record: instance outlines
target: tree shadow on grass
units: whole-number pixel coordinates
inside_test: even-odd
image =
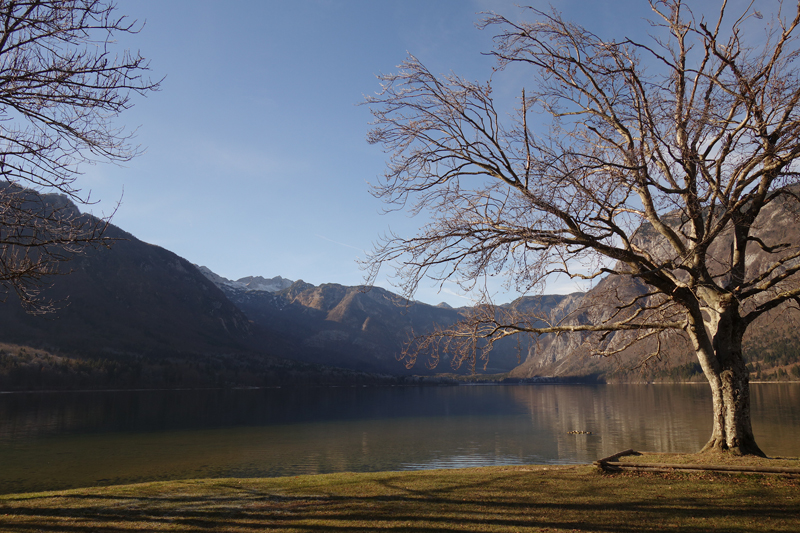
[[[168,529],[180,530],[277,531],[375,531],[388,529],[425,532],[544,530],[548,529],[630,533],[644,529],[698,532],[713,528],[761,531],[788,531],[799,525],[797,498],[771,497],[770,490],[754,495],[752,486],[742,487],[738,497],[723,480],[713,481],[692,495],[681,492],[680,480],[655,480],[631,496],[631,489],[601,476],[586,481],[585,476],[570,483],[547,476],[525,476],[513,471],[507,475],[493,475],[486,479],[442,476],[447,481],[432,483],[403,474],[375,477],[361,484],[284,486],[277,490],[249,480],[217,482],[193,490],[192,483],[169,490],[152,487],[137,494],[128,489],[30,496],[0,500],[0,529],[7,531],[84,531],[90,528],[110,532]],[[745,493],[756,499],[744,500]]]

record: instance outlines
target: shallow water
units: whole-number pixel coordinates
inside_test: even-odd
[[[167,391],[138,391],[0,394],[0,493],[200,477],[263,477],[346,471],[399,470],[535,463],[586,463],[625,449],[670,452],[696,452],[710,436],[710,395],[706,385],[548,385]],[[755,384],[752,391],[754,432],[762,449],[770,456],[800,456],[800,384]],[[592,434],[572,434],[568,432],[589,430]]]

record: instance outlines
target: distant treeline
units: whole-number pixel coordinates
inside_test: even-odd
[[[216,388],[309,385],[346,385],[401,384],[411,381],[411,377],[398,377],[365,373],[252,354],[228,354],[216,355],[182,354],[152,356],[119,354],[81,356],[50,353],[44,350],[12,345],[0,345],[0,391],[38,390],[128,389],[139,388]]]
[[[162,388],[221,388],[244,387],[360,385],[451,385],[473,383],[556,383],[653,382],[695,382],[706,381],[698,362],[631,369],[617,369],[610,373],[584,376],[540,377],[526,379],[510,378],[505,374],[485,375],[394,376],[368,373],[248,353],[207,355],[203,354],[67,354],[11,344],[0,344],[0,391]],[[752,381],[783,381],[800,380],[800,342],[791,338],[778,338],[768,342],[763,338],[746,346],[745,356]]]

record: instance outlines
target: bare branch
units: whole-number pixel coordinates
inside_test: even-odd
[[[534,21],[522,23],[491,13],[481,27],[496,29],[494,56],[499,62],[491,80],[502,82],[504,72],[522,69],[526,83],[518,109],[507,117],[496,108],[490,83],[469,82],[455,75],[436,76],[411,55],[396,74],[381,76],[382,91],[367,100],[375,119],[368,140],[391,154],[385,174],[372,192],[391,205],[434,217],[415,237],[389,236],[367,260],[371,280],[387,262],[397,269],[406,297],[411,297],[422,279],[453,280],[470,289],[483,276],[501,275],[520,291],[543,290],[556,273],[580,279],[597,279],[610,298],[579,317],[516,316],[492,306],[454,326],[422,336],[405,353],[409,365],[424,351],[432,364],[448,353],[452,364],[486,362],[493,343],[512,334],[573,335],[594,345],[593,354],[620,354],[640,342],[655,343],[657,354],[663,345],[659,332],[680,329],[687,336],[710,383],[721,399],[722,381],[735,379],[726,390],[746,390],[747,382],[740,341],[754,317],[800,296],[795,290],[800,272],[796,224],[779,239],[767,236],[759,229],[784,218],[785,198],[799,198],[797,159],[800,154],[800,72],[797,65],[800,4],[788,18],[779,10],[771,22],[752,11],[753,4],[733,16],[724,0],[715,14],[696,13],[682,0],[653,0],[652,42],[610,41],[564,19],[558,12],[527,8]],[[767,36],[759,46],[750,46],[743,37],[761,23]],[[753,442],[748,427],[740,437],[715,437],[727,443]],[[723,435],[724,415],[715,420],[715,434]]]
[[[0,284],[16,292],[23,304],[31,310],[36,310],[36,297],[43,279],[64,270],[56,267],[87,246],[111,244],[102,236],[107,220],[91,222],[61,200],[55,202],[66,206],[54,211],[35,199],[37,194],[58,193],[79,204],[87,204],[91,199],[75,185],[83,164],[99,161],[124,162],[136,156],[140,150],[131,144],[132,135],[114,124],[114,118],[132,106],[132,96],[157,90],[159,84],[144,77],[149,68],[147,61],[139,55],[123,51],[115,56],[112,52],[117,34],[139,32],[137,23],[116,15],[113,4],[97,0],[0,0],[0,175],[4,181],[0,196]],[[48,307],[43,301],[40,310]]]

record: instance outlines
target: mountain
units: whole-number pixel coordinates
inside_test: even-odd
[[[52,277],[42,296],[56,302],[57,312],[41,316],[27,315],[10,292],[0,306],[0,388],[195,387],[220,386],[256,386],[299,383],[390,383],[398,376],[455,372],[446,357],[432,370],[422,358],[410,370],[399,360],[404,343],[412,336],[459,321],[469,309],[412,302],[381,288],[351,287],[331,283],[317,286],[298,280],[252,276],[231,281],[157,246],[145,243],[112,225],[105,235],[116,240],[111,248],[88,249],[68,263],[71,274]],[[645,367],[633,369],[653,345],[646,344],[612,359],[590,357],[587,334],[504,339],[492,350],[486,370],[478,366],[479,373],[508,374],[514,378],[549,377],[628,381],[702,379],[694,354],[679,335],[666,344],[665,357],[651,359]],[[546,317],[549,322],[585,323],[606,320],[614,313],[613,299],[645,294],[647,288],[631,279],[607,278],[586,294],[525,296],[501,307],[508,310]],[[778,310],[756,322],[745,342],[754,378],[800,377],[800,330],[792,314]],[[800,241],[800,222],[773,206],[759,222],[759,234]],[[726,242],[714,244],[720,258],[728,250]],[[756,253],[748,262],[755,268],[765,259]],[[652,232],[642,231],[637,237],[644,240],[659,238]],[[610,342],[623,342],[623,333],[609,336]]]
[[[661,380],[674,381],[705,380],[688,338],[681,331],[668,337],[660,347],[652,337],[610,358],[591,356],[591,348],[598,334],[544,335],[529,345],[524,362],[509,373],[514,378],[528,378],[540,376],[573,377],[593,376],[612,381]],[[744,340],[745,355],[755,379],[786,378],[792,372],[800,378],[800,332],[797,314],[784,306],[762,316],[750,326]],[[647,286],[633,278],[611,277],[602,280],[590,291],[573,295],[551,310],[550,320],[571,324],[601,323],[610,319],[616,311],[615,302],[629,301],[648,292]],[[783,201],[775,201],[764,209],[754,225],[754,235],[766,242],[791,242],[793,250],[800,247],[800,217],[785,206]],[[647,250],[669,249],[660,245],[661,236],[653,228],[645,227],[637,231],[635,244]],[[711,244],[709,250],[712,257],[725,258],[730,254],[732,236],[726,235]],[[746,266],[751,271],[762,271],[768,254],[753,245]],[[632,334],[628,332],[616,332],[607,336],[606,340],[610,346],[624,346]],[[660,355],[648,359],[644,365],[639,363],[660,348]],[[652,300],[645,297],[640,304],[647,306]],[[718,260],[718,269],[721,273],[724,260]]]
[[[233,281],[218,275],[205,266],[194,265],[202,274],[220,288],[233,293],[252,291],[274,292],[288,288],[293,284],[293,281],[277,276],[270,279],[266,279],[260,276],[249,276]]]
[[[262,331],[281,336],[302,348],[291,357],[299,359],[348,368],[365,369],[396,374],[404,373],[425,374],[448,372],[467,373],[469,368],[453,369],[447,357],[435,368],[428,368],[422,359],[411,369],[406,369],[399,360],[404,345],[412,335],[428,332],[436,325],[447,326],[461,319],[468,308],[455,309],[446,304],[434,306],[407,300],[382,288],[361,286],[349,287],[336,284],[311,285],[300,280],[281,290],[253,288],[243,289],[240,284],[217,275],[202,266],[201,271],[223,291],[253,322]],[[520,364],[520,354],[516,338],[498,343],[485,370],[481,368],[481,372],[492,374],[509,372]],[[510,306],[549,312],[565,300],[572,301],[574,295],[548,295],[522,298]]]
[[[1,389],[58,388],[255,386],[300,383],[359,383],[381,381],[382,377],[368,375],[363,369],[341,370],[287,359],[299,349],[278,333],[272,335],[259,330],[225,294],[190,262],[163,248],[143,242],[111,224],[104,235],[114,240],[112,247],[89,248],[66,263],[71,272],[49,278],[41,296],[55,303],[56,311],[36,316],[25,313],[13,292],[7,290],[0,305],[0,384]],[[244,291],[249,287],[276,288],[287,285],[280,279],[247,278],[233,285]],[[46,202],[69,202],[62,197],[48,195],[43,197]]]
[[[76,377],[79,373],[116,375],[112,383],[120,385],[200,386],[218,383],[213,374],[227,375],[221,382],[260,384],[251,376],[293,360],[302,363],[310,374],[330,375],[330,367],[342,368],[351,373],[428,374],[451,370],[445,361],[438,369],[428,369],[421,364],[409,370],[397,358],[411,333],[428,331],[436,323],[445,325],[459,319],[461,310],[407,301],[384,289],[327,284],[316,286],[300,281],[252,276],[233,281],[223,278],[160,247],[143,242],[112,224],[105,235],[115,241],[111,248],[88,249],[68,263],[70,274],[51,278],[42,296],[57,303],[55,313],[35,317],[25,313],[12,294],[5,295],[7,301],[0,305],[0,342],[30,350],[11,348],[0,359],[10,373],[20,361],[27,365],[26,381],[37,364],[44,370],[71,367]],[[519,364],[516,350],[508,356],[497,355],[489,372],[506,372]],[[76,355],[82,362],[64,362]],[[58,196],[47,201],[67,201]]]
[[[104,235],[116,240],[111,248],[88,249],[68,263],[71,272],[67,275],[51,277],[42,296],[55,302],[56,312],[42,316],[30,316],[15,302],[12,294],[0,309],[0,322],[2,326],[2,340],[19,344],[54,346],[68,350],[94,354],[111,353],[216,353],[243,349],[252,333],[250,321],[221,291],[186,260],[163,248],[145,243],[114,226],[110,226]]]
[[[245,288],[240,283],[222,278],[207,269],[200,269],[252,321],[262,334],[281,336],[298,348],[291,356],[296,359],[346,368],[385,372],[395,374],[432,373],[423,368],[406,369],[397,358],[405,341],[412,332],[426,331],[435,323],[450,324],[459,318],[458,312],[409,301],[381,288],[349,287],[336,284],[311,285],[301,280],[279,290],[272,290],[278,283],[252,284]]]

